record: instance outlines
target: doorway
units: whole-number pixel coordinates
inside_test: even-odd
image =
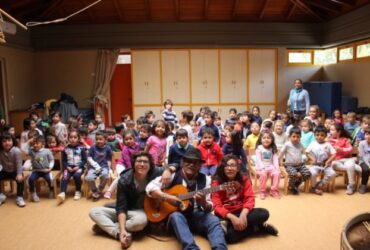
[[[132,118],[132,95],[131,72],[131,55],[127,53],[120,55],[114,72],[112,78],[110,85],[111,93],[111,104],[112,126],[121,121],[121,116],[125,114],[129,114]]]

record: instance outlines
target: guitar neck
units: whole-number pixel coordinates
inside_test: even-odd
[[[222,189],[222,185],[218,185],[220,186],[216,186],[208,188],[207,188],[200,190],[190,192],[183,194],[178,195],[178,198],[182,200],[186,200],[190,199],[198,192],[200,192],[206,195],[211,193],[216,192]]]

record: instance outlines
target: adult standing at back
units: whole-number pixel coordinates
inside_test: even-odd
[[[287,105],[290,106],[293,115],[295,119],[297,119],[305,117],[308,113],[310,105],[309,92],[308,94],[307,90],[303,89],[303,84],[301,79],[296,79],[294,83],[294,87],[290,92],[288,101]]]

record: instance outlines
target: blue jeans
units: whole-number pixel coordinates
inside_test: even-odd
[[[65,168],[63,175],[63,177],[61,185],[61,190],[62,192],[66,192],[67,190],[67,186],[69,181],[71,177],[73,177],[75,182],[76,187],[76,191],[81,191],[81,185],[82,183],[81,176],[83,173],[83,171],[76,171],[70,172],[66,169]]]
[[[176,237],[181,243],[182,249],[186,250],[195,249],[200,249],[196,244],[194,240],[192,232],[197,233],[203,236],[207,236],[213,250],[220,250],[227,249],[224,233],[220,225],[219,219],[215,216],[209,213],[201,211],[194,212],[189,216],[185,217],[185,215],[179,212],[175,212],[170,215],[169,219],[169,223],[172,227],[175,233]]]
[[[202,173],[205,175],[209,176],[213,176],[215,173],[217,169],[217,165],[210,166],[202,165],[200,171]]]

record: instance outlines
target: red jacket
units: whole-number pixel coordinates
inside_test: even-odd
[[[220,163],[223,157],[223,155],[222,151],[220,147],[217,143],[213,142],[212,143],[209,147],[207,146],[202,142],[198,147],[198,148],[201,152],[203,163],[204,161],[203,165],[208,166],[218,166]]]
[[[339,160],[341,159],[348,158],[352,157],[352,152],[353,148],[349,139],[344,137],[342,137],[338,139],[329,138],[328,141],[333,147],[337,147],[336,146],[340,148],[340,150],[336,150],[336,155],[335,160]]]
[[[234,192],[230,192],[226,190],[221,191],[213,193],[211,197],[213,203],[215,214],[219,216],[224,219],[225,219],[228,213],[236,213],[241,212],[242,208],[246,208],[250,211],[254,208],[255,204],[255,199],[253,189],[250,181],[248,177],[243,176],[243,183],[240,187],[240,189]],[[211,186],[218,186],[219,184],[218,180],[213,180]]]

